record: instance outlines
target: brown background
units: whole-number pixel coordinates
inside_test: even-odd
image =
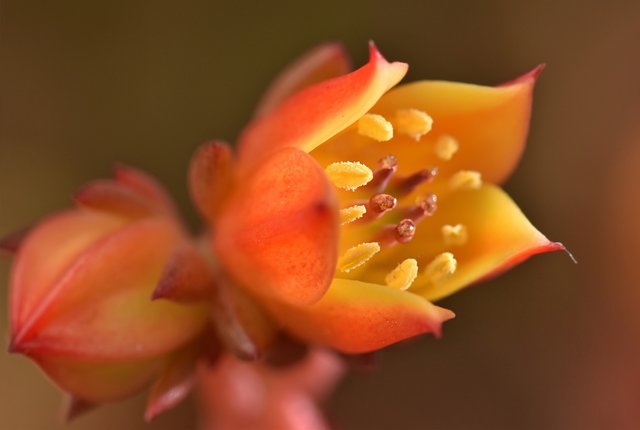
[[[123,161],[146,169],[163,179],[191,218],[184,182],[186,162],[197,144],[213,136],[232,140],[247,119],[262,90],[279,69],[298,54],[322,40],[343,40],[360,66],[366,59],[366,42],[373,38],[387,58],[408,61],[411,67],[407,80],[434,78],[493,84],[508,80],[544,61],[548,65],[537,86],[530,143],[520,167],[506,187],[533,222],[552,239],[564,242],[581,262],[576,266],[563,254],[539,256],[500,278],[444,301],[459,317],[446,325],[443,340],[424,339],[384,351],[379,373],[351,375],[340,387],[329,405],[331,418],[343,429],[640,429],[640,265],[637,261],[640,249],[640,125],[640,4],[636,1],[474,1],[330,1],[279,3],[270,1],[231,5],[216,2],[125,1],[121,2],[3,0],[0,5],[0,232],[9,232],[67,204],[69,195],[88,179],[107,175],[113,161]],[[196,425],[191,405],[185,404],[148,427],[141,421],[142,397],[104,408],[66,427],[57,422],[60,395],[26,359],[2,353],[0,357],[0,428],[9,430],[72,429],[189,429]],[[0,309],[6,309],[6,283],[9,261],[0,261]],[[0,331],[6,333],[6,318],[3,313]]]

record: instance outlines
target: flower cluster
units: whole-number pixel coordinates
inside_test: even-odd
[[[318,417],[287,412],[288,398],[296,398],[313,409],[317,389],[309,375],[322,372],[310,364],[320,360],[332,375],[338,373],[326,351],[354,354],[371,352],[427,332],[439,336],[442,324],[455,314],[432,303],[477,281],[492,277],[534,254],[563,248],[539,233],[498,185],[508,177],[522,155],[528,128],[533,87],[541,67],[497,88],[439,81],[421,81],[392,88],[406,75],[407,64],[386,61],[372,43],[368,64],[352,72],[347,55],[338,44],[320,45],[293,64],[278,77],[257,108],[254,119],[240,135],[235,150],[223,142],[207,142],[196,151],[189,170],[190,193],[206,227],[197,238],[188,234],[169,196],[149,175],[126,166],[117,167],[114,179],[91,182],[75,195],[75,208],[43,220],[17,240],[5,240],[5,248],[17,245],[10,285],[11,352],[19,352],[34,360],[73,400],[74,409],[124,398],[153,381],[147,413],[149,419],[181,400],[199,377],[206,387],[201,391],[222,422],[234,423],[233,410],[251,409],[256,416],[242,425],[268,421],[278,428],[321,428],[321,424],[295,424],[296,416]],[[280,394],[251,400],[217,394],[210,386],[231,387],[245,382]],[[292,377],[272,376],[269,365],[290,365]],[[241,363],[238,359],[259,361],[255,364]]]

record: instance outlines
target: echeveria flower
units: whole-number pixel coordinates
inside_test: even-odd
[[[261,397],[254,416],[286,429],[290,397],[311,406],[309,390],[266,368],[267,359],[250,365],[236,361],[286,354],[290,345],[297,345],[288,361],[300,363],[305,345],[312,348],[306,360],[315,360],[319,346],[350,354],[369,352],[424,333],[440,335],[442,323],[455,315],[431,302],[497,274],[536,253],[563,249],[536,230],[498,185],[508,177],[522,153],[528,129],[533,87],[540,67],[504,85],[492,87],[426,80],[393,88],[406,75],[407,64],[386,61],[372,44],[368,64],[349,74],[349,61],[339,45],[323,45],[301,58],[278,77],[256,110],[255,118],[240,135],[235,152],[221,141],[204,144],[194,155],[189,174],[191,196],[206,222],[206,235],[190,239],[165,192],[149,176],[128,168],[119,168],[115,181],[95,181],[76,195],[79,208],[50,217],[28,232],[20,245],[12,273],[10,298],[11,350],[24,353],[36,361],[55,382],[74,397],[74,408],[122,398],[155,379],[146,416],[149,420],[184,397],[195,381],[195,362],[223,352],[215,370],[200,373],[202,384],[236,384],[235,378],[254,377],[274,398]],[[214,410],[242,410],[242,395],[220,398],[220,388],[203,388]],[[316,410],[310,407],[308,428]]]
[[[407,64],[386,61],[372,44],[368,65],[344,75],[348,61],[339,46],[329,45],[318,48],[285,71],[261,103],[255,118],[239,138],[236,158],[222,142],[203,147],[193,161],[191,179],[194,198],[210,225],[212,243],[220,277],[249,292],[281,327],[301,339],[349,353],[368,352],[425,332],[439,334],[441,323],[454,314],[431,303],[470,284],[493,275],[534,254],[561,248],[536,230],[506,194],[495,185],[508,177],[523,151],[529,123],[532,91],[540,67],[509,83],[494,87],[423,80],[391,90],[406,74]]]

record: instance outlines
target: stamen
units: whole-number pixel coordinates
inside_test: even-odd
[[[375,114],[366,114],[358,120],[357,126],[359,134],[373,139],[382,142],[391,140],[393,137],[393,127],[391,123],[386,120],[383,116]]]
[[[411,219],[404,219],[396,225],[390,225],[380,231],[376,238],[377,241],[383,249],[396,245],[398,243],[402,243],[402,244],[410,242],[414,237],[416,229],[416,223]]]
[[[373,178],[367,186],[368,189],[373,192],[381,192],[385,190],[389,181],[397,169],[397,158],[393,155],[389,155],[378,161],[379,168],[373,173]]]
[[[439,170],[437,166],[421,170],[409,176],[399,180],[398,182],[394,184],[394,189],[397,190],[398,197],[401,197],[405,195],[409,194],[416,188],[423,183],[431,182],[438,173]]]
[[[338,262],[338,269],[343,272],[348,272],[364,264],[377,253],[380,251],[381,247],[377,242],[369,242],[365,243],[362,243],[353,247],[348,249]]]
[[[397,111],[395,121],[398,132],[409,136],[417,140],[418,140],[424,135],[431,131],[433,123],[433,119],[425,112],[415,109],[402,109]]]
[[[437,209],[437,195],[430,193],[425,196],[421,196],[416,199],[416,206],[410,207],[408,214],[408,218],[410,218],[417,223],[426,217],[433,215]]]
[[[372,171],[366,166],[357,162],[335,162],[326,167],[325,172],[330,181],[338,188],[349,190],[354,190],[370,182],[373,177]]]
[[[455,138],[448,134],[444,134],[439,137],[436,142],[434,148],[435,152],[439,159],[446,160],[451,160],[454,154],[458,151],[459,147],[459,143]]]
[[[425,268],[424,275],[428,283],[433,286],[441,283],[450,277],[457,270],[457,262],[452,253],[445,252],[435,257]]]
[[[446,225],[442,226],[441,231],[445,245],[448,246],[460,246],[464,245],[467,241],[468,235],[467,231],[466,226],[461,224],[453,225]]]
[[[418,273],[418,265],[415,259],[410,258],[405,260],[395,267],[396,268],[386,275],[385,280],[386,284],[391,288],[402,290],[406,290],[409,288],[416,278]]]
[[[450,179],[449,183],[451,190],[472,190],[480,188],[482,184],[481,174],[477,171],[461,170],[453,175]]]
[[[362,205],[355,205],[340,210],[339,213],[340,221],[341,225],[349,224],[350,223],[361,218],[367,211],[366,206]]]
[[[396,226],[395,230],[396,236],[396,240],[400,243],[406,243],[410,242],[413,238],[415,234],[416,226],[414,221],[410,219],[404,219]]]
[[[367,212],[360,222],[370,222],[375,220],[381,217],[385,213],[395,208],[397,204],[397,199],[389,194],[374,194],[369,200],[366,204]]]

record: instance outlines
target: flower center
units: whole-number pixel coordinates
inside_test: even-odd
[[[338,271],[348,273],[376,259],[376,254],[383,250],[407,244],[412,241],[421,222],[435,213],[438,207],[438,197],[432,192],[416,195],[411,201],[411,195],[423,185],[431,183],[440,171],[437,166],[427,167],[404,176],[397,175],[399,161],[396,155],[391,154],[381,158],[373,169],[355,160],[332,163],[326,167],[325,171],[330,181],[339,189],[357,191],[356,198],[340,210],[340,220],[344,236],[349,240],[354,236],[347,234],[349,229],[368,226],[365,236],[358,235],[367,240],[350,244],[338,262]],[[356,125],[357,133],[366,138],[381,142],[393,141],[394,133],[408,136],[418,141],[432,130],[434,119],[425,112],[411,108],[397,110],[390,120],[380,115],[369,113],[360,118]],[[394,268],[378,281],[394,289],[407,290],[417,278],[427,285],[435,285],[443,282],[456,271],[458,263],[451,251],[433,256],[421,269],[416,258],[406,258],[396,263]],[[482,184],[481,173],[462,169],[447,179],[450,192],[462,190],[478,189]],[[454,157],[460,146],[456,138],[447,133],[437,136],[430,149],[441,162],[447,162]],[[469,234],[465,225],[460,224],[440,226],[441,239],[447,247],[463,246],[467,242]],[[390,224],[383,221],[390,218],[398,221]]]

